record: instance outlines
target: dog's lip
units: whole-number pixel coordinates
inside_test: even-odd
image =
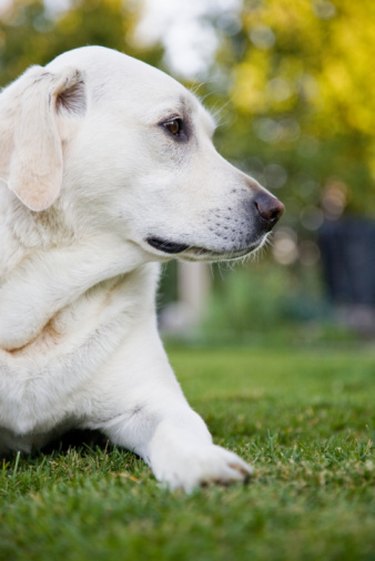
[[[228,251],[216,252],[202,248],[194,247],[190,247],[188,252],[181,253],[181,258],[186,261],[204,261],[208,262],[221,261],[228,261],[238,259],[247,255],[258,248],[260,246],[256,243],[255,245],[247,248],[235,251]]]
[[[174,242],[157,237],[150,236],[146,238],[146,242],[152,247],[164,253],[171,254],[175,254],[180,253],[184,251],[189,248],[189,244]]]
[[[211,261],[216,259],[227,260],[237,259],[246,255],[259,248],[262,244],[262,240],[257,241],[250,245],[236,250],[227,250],[217,251],[202,247],[188,245],[187,243],[175,242],[158,237],[148,236],[145,241],[153,248],[163,253],[173,255],[179,256],[185,260],[190,260],[194,261],[201,260]]]

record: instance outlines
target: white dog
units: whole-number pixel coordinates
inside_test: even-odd
[[[204,422],[189,406],[171,370],[156,328],[155,297],[160,263],[171,258],[212,261],[239,258],[260,247],[282,212],[284,206],[254,180],[233,167],[216,152],[211,140],[215,123],[196,98],[181,85],[158,70],[118,52],[100,47],[85,47],[62,54],[44,68],[35,65],[0,93],[0,450],[31,450],[71,427],[100,429],[111,441],[137,453],[150,465],[157,479],[171,488],[190,490],[202,483],[245,480],[253,469],[233,453],[215,445]]]

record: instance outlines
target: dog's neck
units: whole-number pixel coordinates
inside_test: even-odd
[[[42,213],[33,213],[13,200],[5,212],[2,205],[4,219],[0,223],[0,232],[5,243],[1,245],[0,302],[0,348],[7,350],[19,349],[34,340],[56,314],[82,297],[91,289],[109,279],[135,271],[145,265],[145,257],[141,250],[129,242],[125,242],[117,238],[115,234],[110,232],[97,232],[93,237],[87,232],[86,237],[76,238],[76,233],[69,228],[60,209],[51,209]]]
[[[25,251],[47,249],[59,245],[66,245],[70,243],[74,240],[75,234],[73,230],[68,224],[63,212],[57,205],[43,212],[34,212],[25,207],[12,193],[7,193],[8,202],[6,210],[4,214],[5,222],[10,233],[18,243],[20,247],[25,249]]]

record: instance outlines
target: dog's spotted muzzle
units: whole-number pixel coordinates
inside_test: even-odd
[[[241,235],[239,240],[230,247],[226,243],[224,247],[216,248],[210,248],[197,246],[180,241],[171,240],[158,236],[149,236],[145,239],[149,246],[164,254],[173,255],[186,259],[199,260],[234,259],[244,256],[261,247],[268,234],[272,229],[279,219],[284,211],[284,205],[275,197],[264,191],[261,191],[247,203],[254,223],[250,235]],[[248,210],[246,214],[250,214]]]

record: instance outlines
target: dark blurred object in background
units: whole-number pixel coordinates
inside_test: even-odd
[[[364,333],[375,333],[375,220],[344,217],[337,221],[326,221],[322,226],[319,238],[323,271],[330,297],[337,308],[339,320],[350,327],[357,329]]]

